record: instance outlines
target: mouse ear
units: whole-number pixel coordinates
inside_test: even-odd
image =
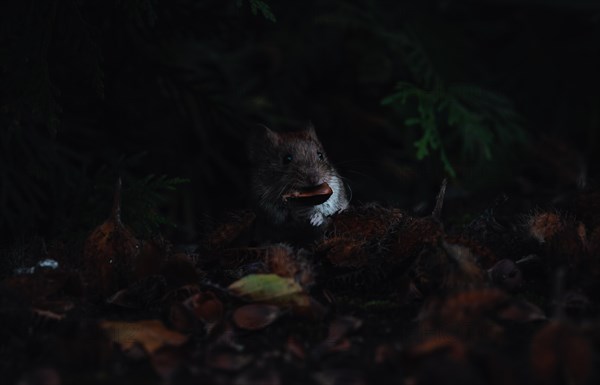
[[[264,134],[268,140],[271,144],[276,145],[281,141],[281,137],[280,134],[272,130],[265,125],[261,124],[260,126],[264,129]]]
[[[317,137],[315,128],[313,123],[311,122],[313,121],[309,121],[307,125],[305,130],[311,137],[316,139]]]
[[[261,156],[259,155],[268,145],[275,146],[281,141],[280,134],[270,129],[264,124],[258,124],[253,130],[252,128],[249,138],[247,142],[247,152],[249,157],[251,161],[255,161]]]

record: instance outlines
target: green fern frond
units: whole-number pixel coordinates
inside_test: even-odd
[[[123,190],[123,200],[122,207],[125,220],[136,230],[136,233],[147,236],[156,232],[163,225],[174,227],[175,226],[167,217],[160,213],[159,207],[167,200],[168,193],[177,190],[181,185],[189,182],[188,179],[175,177],[171,178],[165,175],[155,175],[151,174],[139,179],[133,178],[124,181]]]
[[[423,159],[433,152],[438,152],[445,170],[452,177],[457,175],[444,147],[460,145],[462,158],[490,161],[499,150],[497,144],[507,145],[524,142],[525,134],[520,124],[520,117],[509,99],[492,91],[470,84],[447,85],[437,71],[425,47],[408,26],[403,30],[387,35],[402,55],[403,61],[413,81],[398,82],[394,93],[384,98],[381,103],[385,105],[403,105],[404,123],[405,127],[414,127],[421,130],[421,137],[414,142],[417,159]]]
[[[471,158],[491,160],[494,154],[494,145],[498,139],[502,144],[519,143],[524,141],[524,133],[519,123],[519,117],[508,99],[496,93],[471,85],[457,85],[445,88],[439,86],[432,92],[413,84],[402,82],[397,85],[395,93],[383,99],[381,103],[385,105],[401,104],[405,105],[412,100],[416,101],[416,111],[412,110],[404,122],[405,127],[419,127],[423,135],[413,144],[416,148],[416,158],[422,160],[434,151],[439,152],[440,159],[448,175],[455,178],[456,172],[444,148],[449,137],[457,137],[461,139],[462,156]],[[441,130],[446,133],[444,138],[440,135]]]
[[[273,22],[276,22],[276,18],[271,9],[269,5],[265,2],[261,0],[248,0],[252,14],[256,16],[259,12],[264,18]],[[237,0],[236,5],[241,8],[242,5],[242,0]]]

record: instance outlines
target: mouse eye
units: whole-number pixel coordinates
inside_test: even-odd
[[[289,164],[293,159],[292,155],[290,154],[286,154],[283,158],[283,164]]]
[[[324,160],[324,156],[322,152],[317,152],[317,155],[320,160]]]

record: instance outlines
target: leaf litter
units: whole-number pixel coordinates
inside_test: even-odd
[[[600,213],[592,193],[582,193],[570,211],[536,209],[498,220],[496,212],[506,199],[500,200],[470,223],[446,229],[441,216],[444,186],[431,216],[415,217],[400,209],[376,204],[356,205],[332,218],[322,238],[301,248],[279,243],[270,245],[242,245],[256,217],[244,212],[209,234],[195,253],[178,251],[164,239],[140,240],[121,220],[118,184],[113,210],[108,220],[92,231],[80,253],[82,264],[71,266],[62,262],[49,268],[22,269],[1,282],[0,315],[3,319],[1,361],[8,383],[159,383],[270,384],[489,383],[493,384],[550,383],[592,384],[600,380],[597,365],[600,336],[599,312],[600,274]]]

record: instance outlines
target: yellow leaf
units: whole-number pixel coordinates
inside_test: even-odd
[[[250,274],[231,284],[228,289],[235,295],[252,302],[264,302],[284,306],[306,306],[308,298],[302,287],[292,278],[288,278],[273,274]]]

